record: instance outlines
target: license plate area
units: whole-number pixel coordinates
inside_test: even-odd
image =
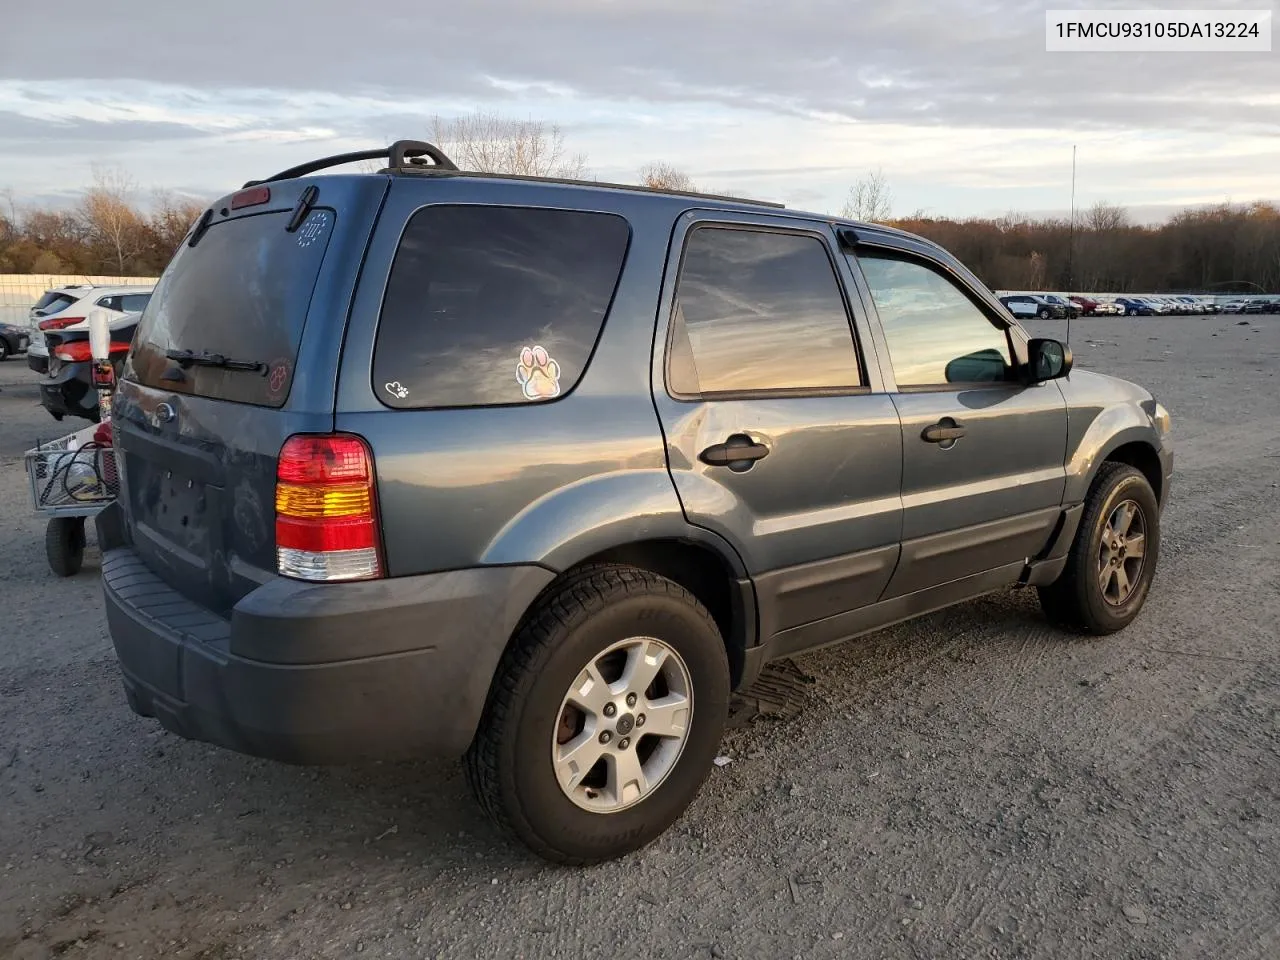
[[[205,484],[172,470],[157,471],[158,496],[153,520],[157,531],[166,535],[178,545],[186,549],[205,552],[199,548],[208,546],[209,521],[209,506]]]

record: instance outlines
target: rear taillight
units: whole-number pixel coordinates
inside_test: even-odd
[[[45,331],[62,329],[84,321],[85,317],[58,317],[39,321],[38,328]]]
[[[54,355],[65,362],[85,362],[93,359],[89,342],[84,340],[78,340],[58,345],[54,350]],[[110,354],[115,355],[126,353],[130,348],[130,343],[117,341],[113,341],[110,345]]]
[[[362,438],[343,434],[323,435],[296,435],[286,440],[278,460],[276,494],[276,540],[278,572],[283,576],[310,581],[362,580],[383,576],[378,537],[376,492],[371,453]]]

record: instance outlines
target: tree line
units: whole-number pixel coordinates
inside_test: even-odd
[[[993,289],[1153,293],[1280,293],[1280,209],[1273,203],[1257,202],[1242,206],[1227,204],[1182,210],[1159,225],[1133,224],[1123,208],[1100,202],[1077,217],[1074,227],[1067,218],[1034,219],[1012,214],[997,219],[973,218],[959,220],[916,215],[887,221],[945,246]]]
[[[891,216],[892,193],[882,171],[874,171],[855,181],[840,214],[854,219],[887,223],[926,237],[946,247],[993,289],[1129,292],[1280,292],[1280,208],[1269,202],[1189,208],[1156,225],[1134,224],[1124,208],[1100,202],[1074,218],[1033,218],[1012,213],[998,218],[956,218],[928,216],[921,212],[904,217]],[[77,204],[69,209],[21,207],[11,197],[0,214],[0,273],[158,275],[206,202],[161,191],[141,206],[135,182],[124,172],[99,168]],[[542,121],[513,119],[494,113],[479,112],[450,119],[433,118],[427,134],[464,169],[522,175],[590,179],[585,154],[568,152],[562,128]],[[658,189],[733,194],[696,182],[685,170],[657,160],[638,167],[634,181]]]

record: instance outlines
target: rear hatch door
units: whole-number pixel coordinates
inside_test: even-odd
[[[216,204],[179,249],[163,274],[137,326],[113,411],[114,433],[123,461],[122,503],[135,549],[156,574],[193,601],[226,616],[239,598],[275,574],[274,497],[277,455],[291,434],[332,431],[336,371],[351,294],[387,185],[386,177],[326,176],[271,183],[269,200],[237,209],[232,196]],[[307,210],[298,206],[304,188],[315,184],[320,192]]]

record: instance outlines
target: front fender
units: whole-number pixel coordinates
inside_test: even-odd
[[[1167,464],[1167,442],[1163,440],[1141,408],[1127,405],[1119,405],[1104,410],[1095,417],[1069,456],[1067,467],[1067,480],[1064,502],[1068,504],[1080,503],[1085,499],[1099,467],[1117,449],[1128,444],[1138,442],[1149,446],[1160,458],[1163,464]]]
[[[668,472],[664,468],[597,475],[556,490],[534,502],[505,525],[489,543],[480,562],[484,564],[538,564],[558,573],[604,550],[643,541],[675,539],[700,543],[718,553],[739,579],[748,576],[740,557],[726,542],[712,532],[688,523]]]

